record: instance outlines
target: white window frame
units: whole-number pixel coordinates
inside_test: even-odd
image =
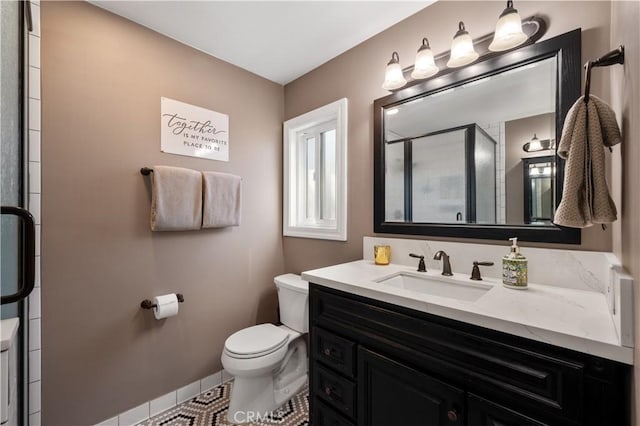
[[[286,121],[284,125],[283,147],[283,236],[347,241],[347,119],[348,103],[346,97],[334,102]],[[306,185],[300,184],[306,181],[306,163],[302,161],[301,150],[306,148],[304,135],[313,132],[318,135],[329,128],[330,123],[335,123],[336,133],[335,161],[336,167],[336,220],[319,220],[309,221],[303,216],[306,211]],[[322,193],[318,188],[316,192],[316,210],[320,210]],[[315,159],[320,153],[320,144],[317,136]],[[300,176],[305,173],[304,179]]]

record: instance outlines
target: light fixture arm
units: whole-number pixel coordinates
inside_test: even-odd
[[[387,65],[396,64],[394,63],[399,63],[399,56],[397,52],[398,51],[394,51],[390,60],[387,64]]]

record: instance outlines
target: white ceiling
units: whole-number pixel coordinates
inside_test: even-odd
[[[94,4],[188,45],[280,84],[285,84],[301,76],[376,34],[422,9],[435,1],[247,1],[135,1],[89,0]]]

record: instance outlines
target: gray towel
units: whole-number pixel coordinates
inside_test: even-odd
[[[202,172],[204,201],[202,228],[213,228],[233,226],[239,226],[241,214],[241,177],[230,174],[215,172]]]
[[[610,147],[621,142],[622,138],[613,110],[602,100],[590,94],[588,105],[581,96],[567,113],[557,154],[567,160],[565,170],[562,200],[555,214],[554,223],[563,226],[578,228],[590,227],[595,223],[611,223],[617,219],[616,207],[610,196],[606,180],[605,159],[604,146]]]
[[[154,166],[151,174],[152,190],[151,225],[151,231],[175,231],[200,229],[202,222],[202,177],[200,172],[183,168],[164,166]]]

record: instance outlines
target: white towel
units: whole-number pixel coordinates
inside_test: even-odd
[[[164,166],[154,166],[151,175],[152,190],[151,231],[176,231],[201,229],[202,221],[202,178],[200,172],[183,168]]]
[[[595,223],[610,223],[617,219],[616,207],[609,194],[606,180],[604,146],[610,147],[621,142],[622,138],[613,110],[602,100],[590,94],[588,105],[584,101],[584,97],[579,98],[569,111],[565,120],[561,140],[558,146],[558,156],[567,159],[565,170],[562,200],[555,214],[554,223],[567,227],[582,228],[591,226]]]
[[[235,175],[217,172],[202,172],[203,188],[203,215],[202,228],[213,228],[233,226],[239,226],[241,215],[241,178]]]

